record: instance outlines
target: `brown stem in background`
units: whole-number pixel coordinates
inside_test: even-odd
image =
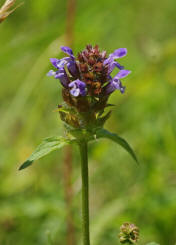
[[[72,47],[73,46],[74,38],[74,26],[75,20],[76,4],[76,0],[68,0],[67,3],[67,14],[66,31],[66,42],[69,47]]]
[[[75,235],[75,229],[73,219],[72,202],[73,196],[72,177],[72,150],[71,146],[67,146],[65,149],[64,154],[65,158],[64,159],[64,167],[63,171],[64,171],[63,177],[64,175],[64,187],[65,197],[67,212],[67,219],[66,223],[67,227],[67,245],[74,245],[76,244]],[[66,44],[70,47],[74,46],[73,45],[74,37],[73,33],[75,18],[76,0],[68,0],[67,3],[67,9],[66,28]]]

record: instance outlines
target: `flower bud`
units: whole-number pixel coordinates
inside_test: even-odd
[[[133,224],[128,223],[127,221],[126,223],[125,223],[120,227],[120,231],[119,238],[121,243],[126,244],[134,244],[138,241],[139,237],[139,228]]]

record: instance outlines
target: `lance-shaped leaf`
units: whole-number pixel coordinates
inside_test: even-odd
[[[33,162],[34,161],[39,159],[53,151],[59,149],[64,146],[68,144],[74,143],[76,141],[73,139],[67,139],[63,137],[51,137],[44,139],[44,140],[36,149],[26,161],[20,166],[19,170],[25,169],[26,168],[32,164]]]
[[[113,141],[121,146],[131,155],[134,160],[138,163],[137,157],[136,156],[133,150],[128,143],[128,142],[116,134],[110,132],[104,129],[98,129],[96,132],[96,138],[107,138]]]

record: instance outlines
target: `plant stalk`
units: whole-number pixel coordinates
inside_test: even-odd
[[[83,245],[90,245],[89,228],[89,191],[88,172],[88,151],[87,142],[83,140],[82,140],[79,145],[80,149],[81,159],[81,165],[82,183],[82,223],[83,241]]]

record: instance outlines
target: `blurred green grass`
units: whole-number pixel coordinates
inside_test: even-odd
[[[175,227],[176,223],[176,131],[175,127],[176,85],[176,17],[175,13],[176,5],[175,0],[159,1],[147,0],[143,1],[135,0],[84,1],[78,0],[74,32],[74,52],[78,52],[88,43],[99,44],[102,49],[106,49],[110,52],[119,47],[127,47],[129,55],[120,62],[133,72],[125,81],[127,92],[123,95],[117,92],[112,95],[111,102],[117,105],[106,127],[126,138],[135,149],[141,163],[139,167],[135,165],[128,155],[114,144],[110,144],[106,140],[91,144],[89,149],[91,224],[92,244],[111,245],[117,244],[119,227],[124,221],[132,221],[141,228],[141,245],[153,240],[162,245],[173,245],[176,241]],[[1,82],[0,99],[1,104],[0,111],[1,115],[0,122],[0,175],[1,179],[0,192],[0,245],[15,245],[48,244],[47,232],[50,231],[55,244],[66,244],[66,217],[67,211],[65,207],[62,170],[63,151],[56,152],[41,160],[25,171],[21,172],[17,171],[18,166],[32,151],[41,140],[45,137],[64,133],[62,125],[57,114],[52,112],[61,100],[60,87],[57,81],[47,78],[46,73],[50,68],[49,57],[60,56],[59,46],[64,43],[66,15],[66,1],[29,0],[0,25],[0,78]],[[74,147],[74,170],[72,180],[75,192],[73,206],[76,235],[79,244],[81,235],[80,182],[79,153]]]

